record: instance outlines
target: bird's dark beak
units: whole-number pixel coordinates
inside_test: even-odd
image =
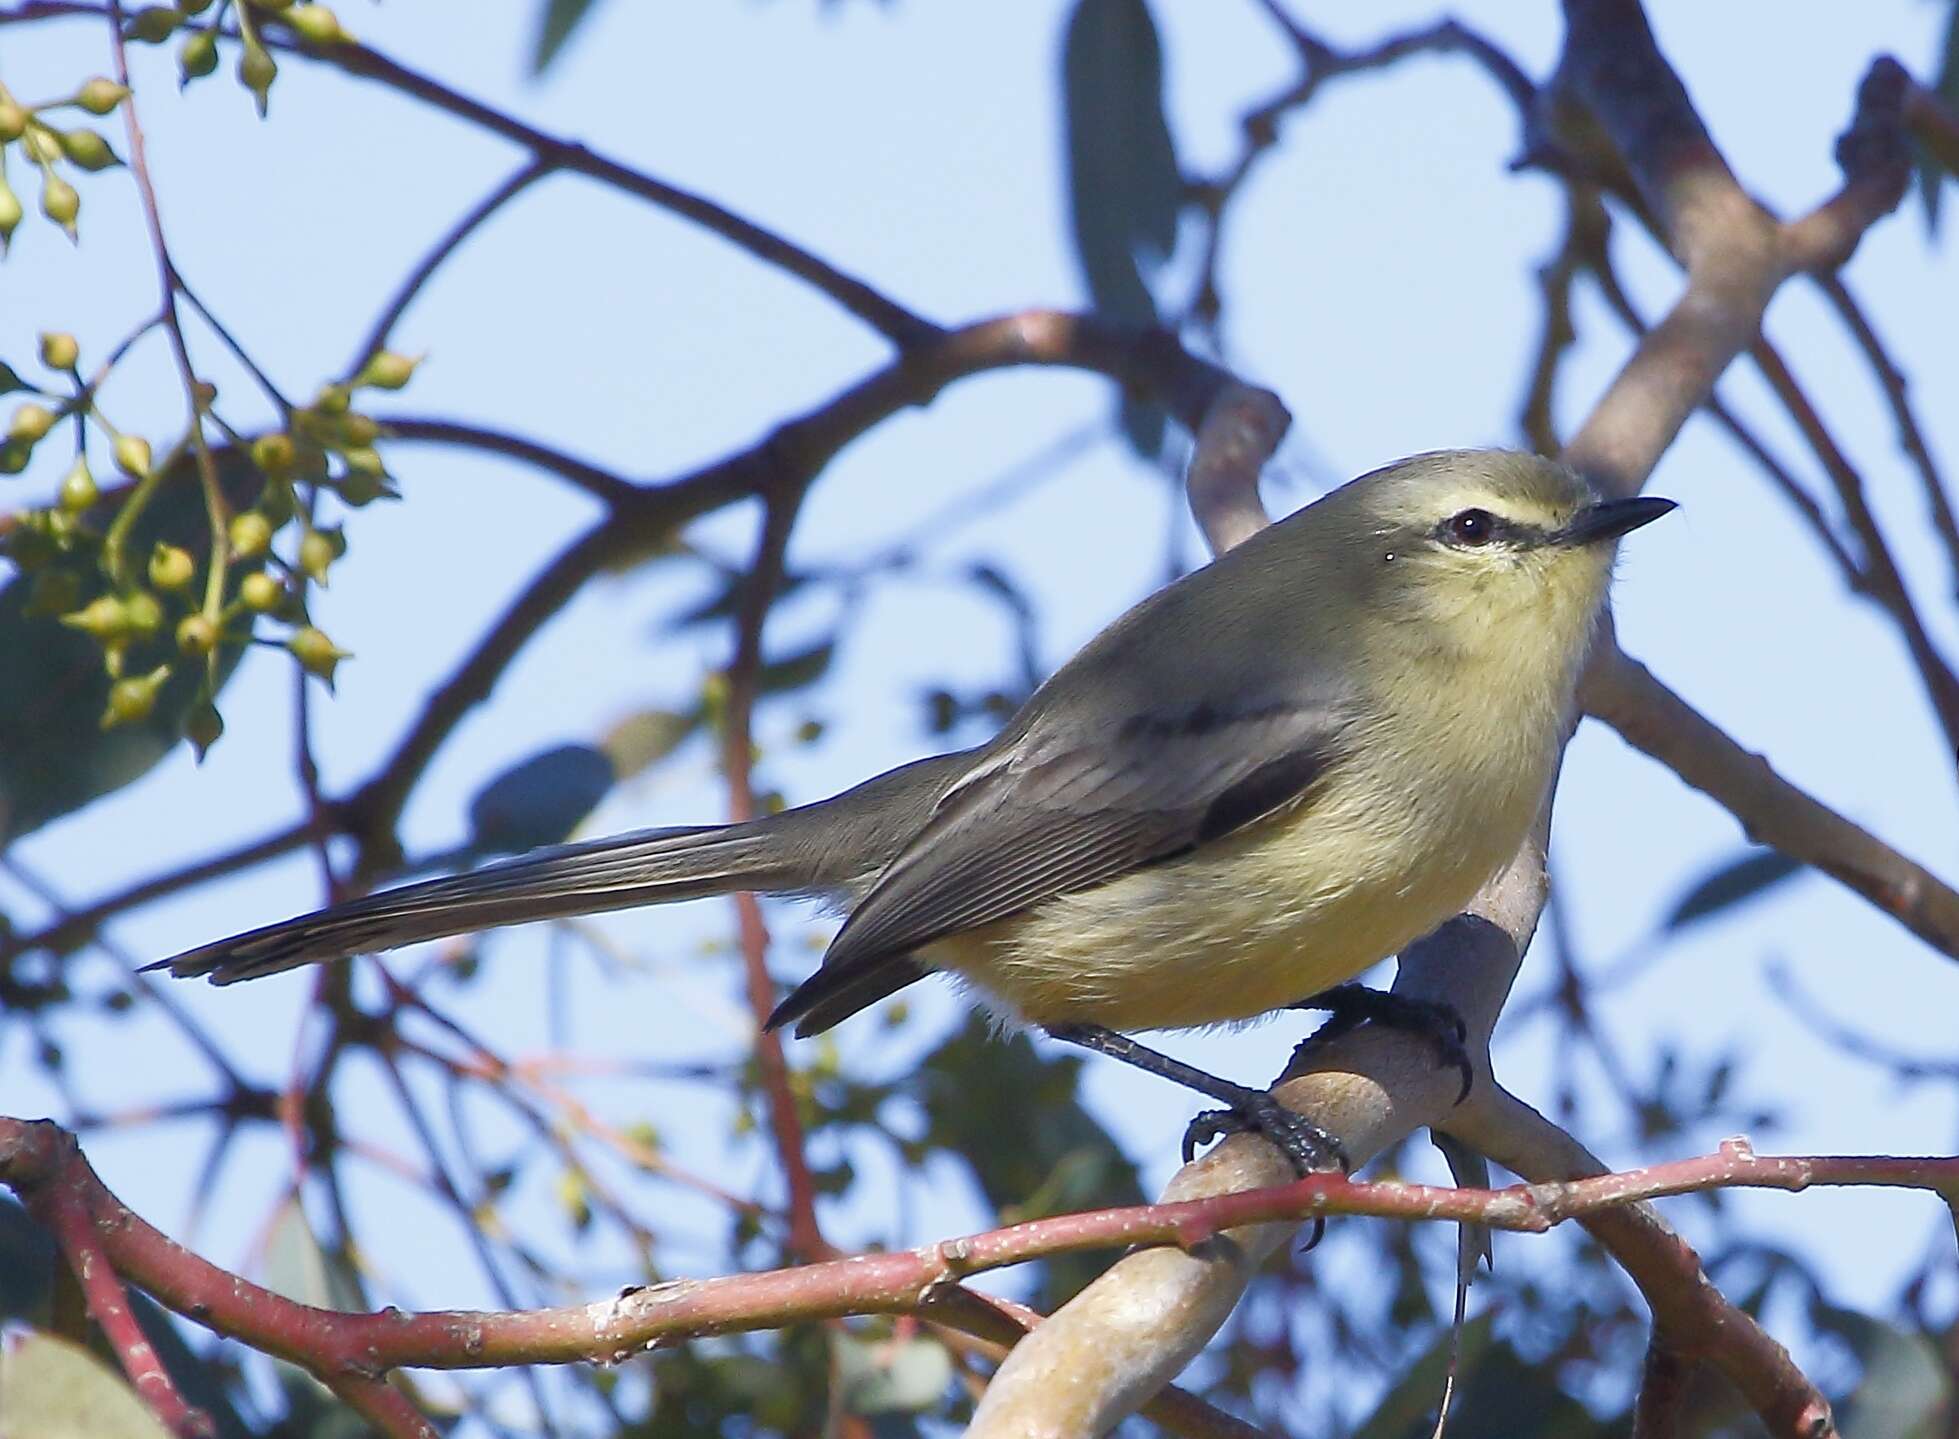
[[[1630,498],[1601,501],[1582,510],[1568,523],[1551,536],[1553,542],[1568,546],[1581,546],[1616,540],[1631,531],[1658,519],[1678,507],[1675,501],[1658,497],[1641,496]]]

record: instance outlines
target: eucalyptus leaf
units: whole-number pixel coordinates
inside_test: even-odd
[[[576,29],[589,18],[594,8],[594,0],[547,0],[542,12],[531,59],[531,72],[534,77],[542,75],[558,57]]]
[[[1959,110],[1959,0],[1949,5],[1946,28],[1942,46],[1940,70],[1928,88],[1951,110]],[[1920,142],[1918,147],[1918,176],[1929,232],[1936,234],[1944,182],[1955,177],[1954,167],[1949,163],[1942,163],[1929,147]]]
[[[1184,186],[1163,104],[1163,58],[1160,38],[1145,0],[1078,0],[1065,37],[1063,68],[1072,228],[1078,257],[1097,310],[1113,318],[1142,326],[1156,324],[1158,312],[1145,272],[1168,257],[1175,243]],[[1122,411],[1125,430],[1138,452],[1153,458],[1161,448],[1166,420],[1160,407],[1127,398]]]
[[[1802,863],[1776,850],[1756,849],[1748,852],[1707,874],[1680,899],[1662,922],[1663,931],[1674,932],[1740,904],[1793,877],[1804,869]]]
[[[31,1332],[0,1354],[0,1439],[171,1439],[170,1433],[121,1377],[82,1347],[44,1332]]]
[[[479,854],[514,853],[564,841],[604,798],[618,778],[613,762],[604,749],[582,743],[566,743],[546,749],[510,766],[484,785],[470,801],[471,849]]]
[[[944,1346],[927,1335],[905,1340],[864,1339],[846,1332],[835,1337],[840,1403],[849,1412],[861,1415],[921,1412],[938,1406],[952,1381],[954,1372],[952,1361]]]

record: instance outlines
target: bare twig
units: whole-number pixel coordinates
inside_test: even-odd
[[[1959,959],[1959,894],[1931,873],[1780,777],[1763,757],[1750,753],[1658,680],[1641,663],[1614,647],[1602,647],[1586,674],[1582,698],[1588,711],[1733,813],[1751,835],[1830,874],[1944,954]]]
[[[535,154],[461,217],[446,231],[396,288],[356,350],[348,366],[348,374],[357,373],[367,360],[387,346],[396,324],[436,272],[473,233],[532,184],[552,172],[554,166]]]

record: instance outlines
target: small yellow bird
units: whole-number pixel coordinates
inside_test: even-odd
[[[408,885],[201,947],[154,966],[224,984],[315,962],[491,927],[740,890],[823,895],[848,915],[817,972],[784,999],[768,1022],[818,1033],[932,971],[953,973],[1002,1016],[1140,1063],[1218,1096],[1304,1164],[1326,1155],[1324,1136],[1263,1094],[1192,1072],[1111,1031],[1193,1028],[1247,1020],[1341,984],[1453,916],[1518,850],[1546,797],[1620,536],[1675,507],[1662,498],[1603,499],[1570,468],[1526,454],[1474,449],[1415,456],[1352,481],[1136,605],[1051,676],[989,744],[907,765],[822,802],[736,825],[650,831],[545,850],[469,873]]]

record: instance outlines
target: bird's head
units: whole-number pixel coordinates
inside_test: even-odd
[[[1373,572],[1371,587],[1389,614],[1432,631],[1436,640],[1465,649],[1487,643],[1572,646],[1581,642],[1604,598],[1617,539],[1676,508],[1672,501],[1651,497],[1604,499],[1584,478],[1567,466],[1529,454],[1492,450],[1441,452],[1417,456],[1362,477],[1339,492],[1356,562]]]

